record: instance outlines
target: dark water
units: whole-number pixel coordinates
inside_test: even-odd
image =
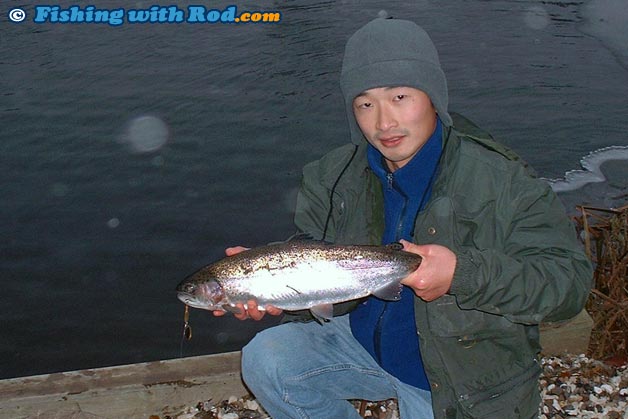
[[[175,298],[174,287],[186,274],[223,255],[224,247],[238,243],[252,246],[284,238],[292,233],[292,210],[303,164],[348,141],[338,81],[342,50],[347,37],[384,8],[394,17],[412,19],[426,28],[437,44],[450,87],[451,107],[479,123],[533,164],[541,176],[553,179],[580,168],[580,160],[591,153],[605,179],[564,193],[569,208],[575,203],[611,206],[627,202],[628,91],[627,8],[622,1],[398,1],[348,1],[200,2],[217,9],[236,4],[240,10],[281,11],[282,21],[273,25],[125,24],[116,27],[100,24],[34,24],[31,17],[18,25],[7,20],[8,10],[19,5],[30,14],[39,3],[2,2],[0,6],[0,141],[0,378],[179,357],[184,306]],[[212,318],[207,312],[193,311],[190,318],[195,337],[183,347],[186,356],[239,349],[261,328],[271,324]],[[124,141],[132,138],[153,151],[137,152]],[[168,129],[167,144],[151,143],[162,134],[161,120]],[[91,1],[98,8],[119,8],[120,2]],[[126,2],[128,8],[151,7],[155,2]],[[577,182],[585,185],[591,172],[584,171]],[[67,7],[77,3],[65,1],[58,4]]]

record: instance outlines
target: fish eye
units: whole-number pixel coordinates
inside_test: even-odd
[[[195,284],[190,282],[180,284],[178,288],[177,287],[177,291],[189,294],[193,294],[197,288]]]

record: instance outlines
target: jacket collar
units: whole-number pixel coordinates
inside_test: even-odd
[[[386,165],[381,152],[369,144],[367,152],[367,156],[370,168],[375,172],[380,181],[386,184],[394,179],[395,186],[404,196],[411,197],[418,193],[421,188],[417,189],[417,185],[424,183],[429,183],[433,173],[438,164],[442,149],[443,125],[439,118],[433,133],[407,164],[392,173],[390,171]]]
[[[443,126],[442,135],[442,152],[441,161],[436,174],[436,179],[433,186],[433,194],[443,188],[447,177],[448,169],[456,159],[460,144],[460,140],[451,127]],[[367,155],[368,143],[365,139],[358,147],[356,154],[352,161],[343,178],[356,177],[361,177],[369,174],[376,178],[369,165]],[[338,179],[338,177],[349,160],[356,146],[352,144],[348,144],[342,147],[345,151],[341,154],[342,157],[333,162],[333,166],[321,174],[321,183],[329,189],[331,189]]]

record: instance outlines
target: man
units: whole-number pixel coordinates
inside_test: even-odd
[[[446,81],[433,43],[423,29],[408,21],[378,18],[358,30],[347,42],[340,79],[353,143],[337,149],[305,167],[295,218],[298,230],[339,244],[376,244],[402,241],[405,250],[423,256],[420,267],[401,282],[406,286],[399,302],[385,302],[374,298],[335,306],[335,318],[323,325],[313,322],[289,322],[261,332],[243,349],[242,372],[246,384],[273,418],[359,418],[347,399],[381,400],[398,397],[401,418],[536,418],[540,400],[538,388],[539,322],[571,318],[582,309],[590,287],[592,269],[558,200],[546,183],[531,177],[516,156],[466,120],[449,115]],[[237,317],[259,319],[263,314],[252,300]],[[271,315],[281,311],[268,306]],[[228,255],[243,249],[231,248]]]

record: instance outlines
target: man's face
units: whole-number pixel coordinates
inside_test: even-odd
[[[370,144],[382,153],[390,170],[394,171],[406,165],[427,141],[436,127],[436,112],[429,97],[423,91],[409,87],[385,87],[367,90],[356,97],[353,102],[353,109],[356,120],[361,130]]]

